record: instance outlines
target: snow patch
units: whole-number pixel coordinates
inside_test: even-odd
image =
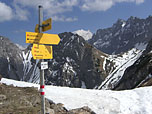
[[[118,31],[114,34],[114,36],[118,36],[120,34],[120,30]]]
[[[77,73],[74,71],[73,67],[66,62],[63,66],[63,72],[67,72],[68,73],[73,72],[75,75],[75,77]]]
[[[98,46],[99,45],[102,49],[103,46],[107,46],[105,47],[109,46],[110,42],[108,41],[103,42],[102,39],[97,40],[96,43],[95,41],[93,45]]]
[[[24,50],[22,53],[23,61],[23,65],[24,65],[23,69],[24,75],[22,79],[20,80],[24,80],[28,77],[25,76],[28,76],[32,68],[32,70],[33,70],[31,75],[29,79],[28,80],[29,82],[38,83],[39,83],[39,78],[40,80],[39,75],[40,72],[38,67],[37,66],[37,65],[39,61],[40,60],[36,60],[36,62],[34,66],[34,68],[31,62],[32,56],[32,55],[31,51],[28,51],[27,54]]]
[[[9,72],[11,68],[10,64],[10,60],[8,56],[7,55],[8,67]]]
[[[15,45],[20,49],[23,50],[27,48],[27,46],[22,46],[18,44]]]
[[[123,21],[122,26],[121,24],[122,28],[126,25],[126,24],[127,23]]]
[[[87,31],[82,29],[80,30],[79,30],[72,32],[75,34],[79,34],[77,35],[81,36],[86,40],[87,40],[91,39],[93,35],[90,31],[91,30],[87,30]]]
[[[105,57],[104,56],[103,66],[103,70],[105,70],[106,62],[107,61]]]
[[[86,88],[86,86],[84,81],[81,81],[81,88],[87,89]]]

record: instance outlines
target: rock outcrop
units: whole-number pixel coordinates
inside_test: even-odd
[[[40,95],[37,89],[36,88],[26,87],[23,88],[19,87],[8,86],[3,84],[0,84],[0,114],[41,114],[41,100]],[[62,103],[55,104],[55,103],[46,99],[45,101],[46,107],[46,113],[51,114],[96,114],[88,107],[83,107],[78,109],[68,110],[66,109]]]

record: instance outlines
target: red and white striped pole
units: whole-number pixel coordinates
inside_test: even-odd
[[[41,95],[45,95],[44,87],[46,87],[44,85],[40,85],[40,93]]]

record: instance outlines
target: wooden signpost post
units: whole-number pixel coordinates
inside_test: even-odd
[[[52,19],[50,18],[44,21],[43,20],[43,7],[41,6],[39,6],[39,24],[37,24],[35,28],[35,32],[26,32],[26,43],[32,43],[33,45],[32,49],[32,53],[33,59],[39,59],[41,64],[40,75],[40,85],[41,101],[41,113],[44,114],[45,114],[45,99],[44,84],[45,86],[44,81],[44,69],[47,69],[48,67],[48,63],[43,61],[45,60],[43,59],[53,59],[53,50],[51,45],[58,45],[60,41],[60,39],[58,35],[56,34],[51,34],[41,33],[43,32],[51,29],[52,27],[51,22],[52,24]],[[46,44],[48,45],[43,45]]]

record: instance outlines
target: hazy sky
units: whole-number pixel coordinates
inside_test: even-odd
[[[43,5],[44,19],[45,20],[51,17],[53,20],[52,26],[52,30],[50,30],[46,33],[55,34],[56,34],[64,32],[72,32],[80,29],[89,30],[93,33],[95,33],[97,29],[100,29],[110,27],[118,20],[116,19],[122,19],[126,20],[131,16],[135,16],[141,18],[145,18],[152,14],[152,0],[0,0],[0,36],[4,36],[9,38],[12,42],[17,43],[21,45],[26,45],[25,42],[25,31],[34,32],[35,26],[38,22],[38,5]]]

